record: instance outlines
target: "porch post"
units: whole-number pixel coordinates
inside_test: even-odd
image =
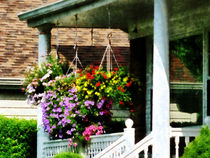
[[[168,29],[167,5],[166,0],[154,0],[154,35],[153,62],[153,118],[153,125],[152,123],[154,140],[153,145],[153,158],[170,158],[170,153],[169,124],[169,103],[170,105],[169,90],[169,52]]]
[[[49,53],[50,53],[51,43],[51,28],[38,28],[39,30],[39,36],[38,53],[38,62],[39,66],[44,62],[46,61],[46,58]],[[44,131],[44,127],[42,121],[42,109],[40,105],[38,105],[38,110],[37,108],[38,113],[37,117],[37,130],[38,128],[37,135],[37,158],[42,158],[43,152],[43,142],[48,141],[49,139],[49,134]]]
[[[38,62],[40,66],[45,60],[46,62],[46,58],[49,53],[50,53],[51,49],[51,28],[47,27],[43,27],[39,28],[39,39],[38,43],[39,41],[38,46]]]

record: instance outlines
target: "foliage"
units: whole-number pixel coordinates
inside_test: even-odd
[[[185,148],[184,153],[182,157],[183,158],[209,158],[210,156],[210,129],[209,131],[208,127],[206,127],[201,129],[200,134],[198,137],[196,137],[194,141],[193,141]]]
[[[34,120],[28,120],[12,118],[12,119],[4,117],[5,116],[0,116],[0,130],[1,128],[0,135],[0,157],[3,157],[8,158],[6,157],[15,158],[26,158],[30,157],[31,158],[36,157],[36,126],[36,121]]]
[[[63,152],[61,153],[60,153],[54,156],[54,158],[82,158],[84,157],[76,153],[67,152]]]
[[[174,52],[175,56],[177,56],[190,71],[192,74],[192,75],[196,77],[198,81],[202,81],[202,37],[200,36],[193,36],[193,37],[176,40],[171,42],[170,45],[173,54]]]

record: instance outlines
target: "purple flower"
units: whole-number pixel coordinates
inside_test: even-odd
[[[73,133],[69,130],[68,129],[66,133],[69,135],[71,135]]]
[[[57,112],[62,112],[62,110],[59,106],[59,108],[57,108]]]
[[[53,124],[52,129],[55,129],[56,127],[56,125],[54,125]]]

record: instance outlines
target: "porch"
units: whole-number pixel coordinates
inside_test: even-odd
[[[174,147],[176,147],[174,155],[179,156],[178,144],[180,136],[186,136],[186,145],[189,141],[189,136],[195,137],[197,134],[190,134],[194,129],[174,129],[169,126],[170,108],[169,63],[169,39],[176,39],[201,34],[203,38],[203,84],[202,88],[203,92],[203,106],[202,115],[203,125],[209,114],[209,106],[207,102],[208,84],[209,77],[208,70],[208,60],[209,38],[208,27],[210,26],[208,18],[210,2],[200,2],[193,0],[177,3],[176,1],[156,0],[154,2],[145,0],[139,1],[132,0],[132,1],[125,0],[121,1],[115,0],[101,1],[88,1],[84,0],[72,1],[59,1],[50,5],[38,8],[31,11],[19,14],[19,20],[27,20],[29,27],[38,28],[40,32],[39,37],[39,65],[43,62],[50,51],[50,32],[53,27],[74,27],[74,15],[78,15],[78,27],[102,27],[119,28],[129,33],[130,40],[140,38],[144,40],[146,49],[145,59],[147,64],[145,76],[146,88],[146,130],[148,135],[134,146],[134,142],[126,143],[122,139],[118,139],[122,142],[122,149],[128,148],[135,156],[144,151],[143,154],[148,157],[147,152],[152,150],[148,147],[152,145],[153,158],[168,158],[170,154],[170,139],[172,136],[175,140]],[[41,119],[38,119],[40,130],[38,133],[38,146],[43,146],[43,141],[47,141],[42,127]],[[129,153],[121,152],[116,155],[126,154],[122,157],[130,157]],[[113,151],[107,149],[108,153],[112,155]],[[38,151],[39,158],[43,151]],[[107,7],[111,14],[107,14]],[[113,20],[107,24],[109,18]],[[41,112],[39,112],[39,118],[41,118]],[[131,148],[124,146],[133,146]],[[152,110],[152,115],[149,114]],[[153,33],[153,39],[151,36]],[[154,19],[154,28],[153,26]]]

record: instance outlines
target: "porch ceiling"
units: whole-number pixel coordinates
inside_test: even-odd
[[[74,15],[78,14],[78,27],[85,28],[92,28],[90,27],[99,28],[119,28],[127,32],[129,32],[130,38],[136,38],[153,34],[153,0],[61,0],[43,7],[37,8],[27,12],[21,13],[18,16],[20,20],[27,20],[28,26],[31,27],[40,27],[45,25],[49,25],[53,27],[75,27],[75,19]],[[186,0],[179,1],[175,0],[168,0],[169,22],[169,32],[171,38],[179,38],[190,35],[198,34],[202,32],[203,28],[208,28],[210,25],[210,1]],[[110,23],[109,20],[109,12],[110,14]]]

